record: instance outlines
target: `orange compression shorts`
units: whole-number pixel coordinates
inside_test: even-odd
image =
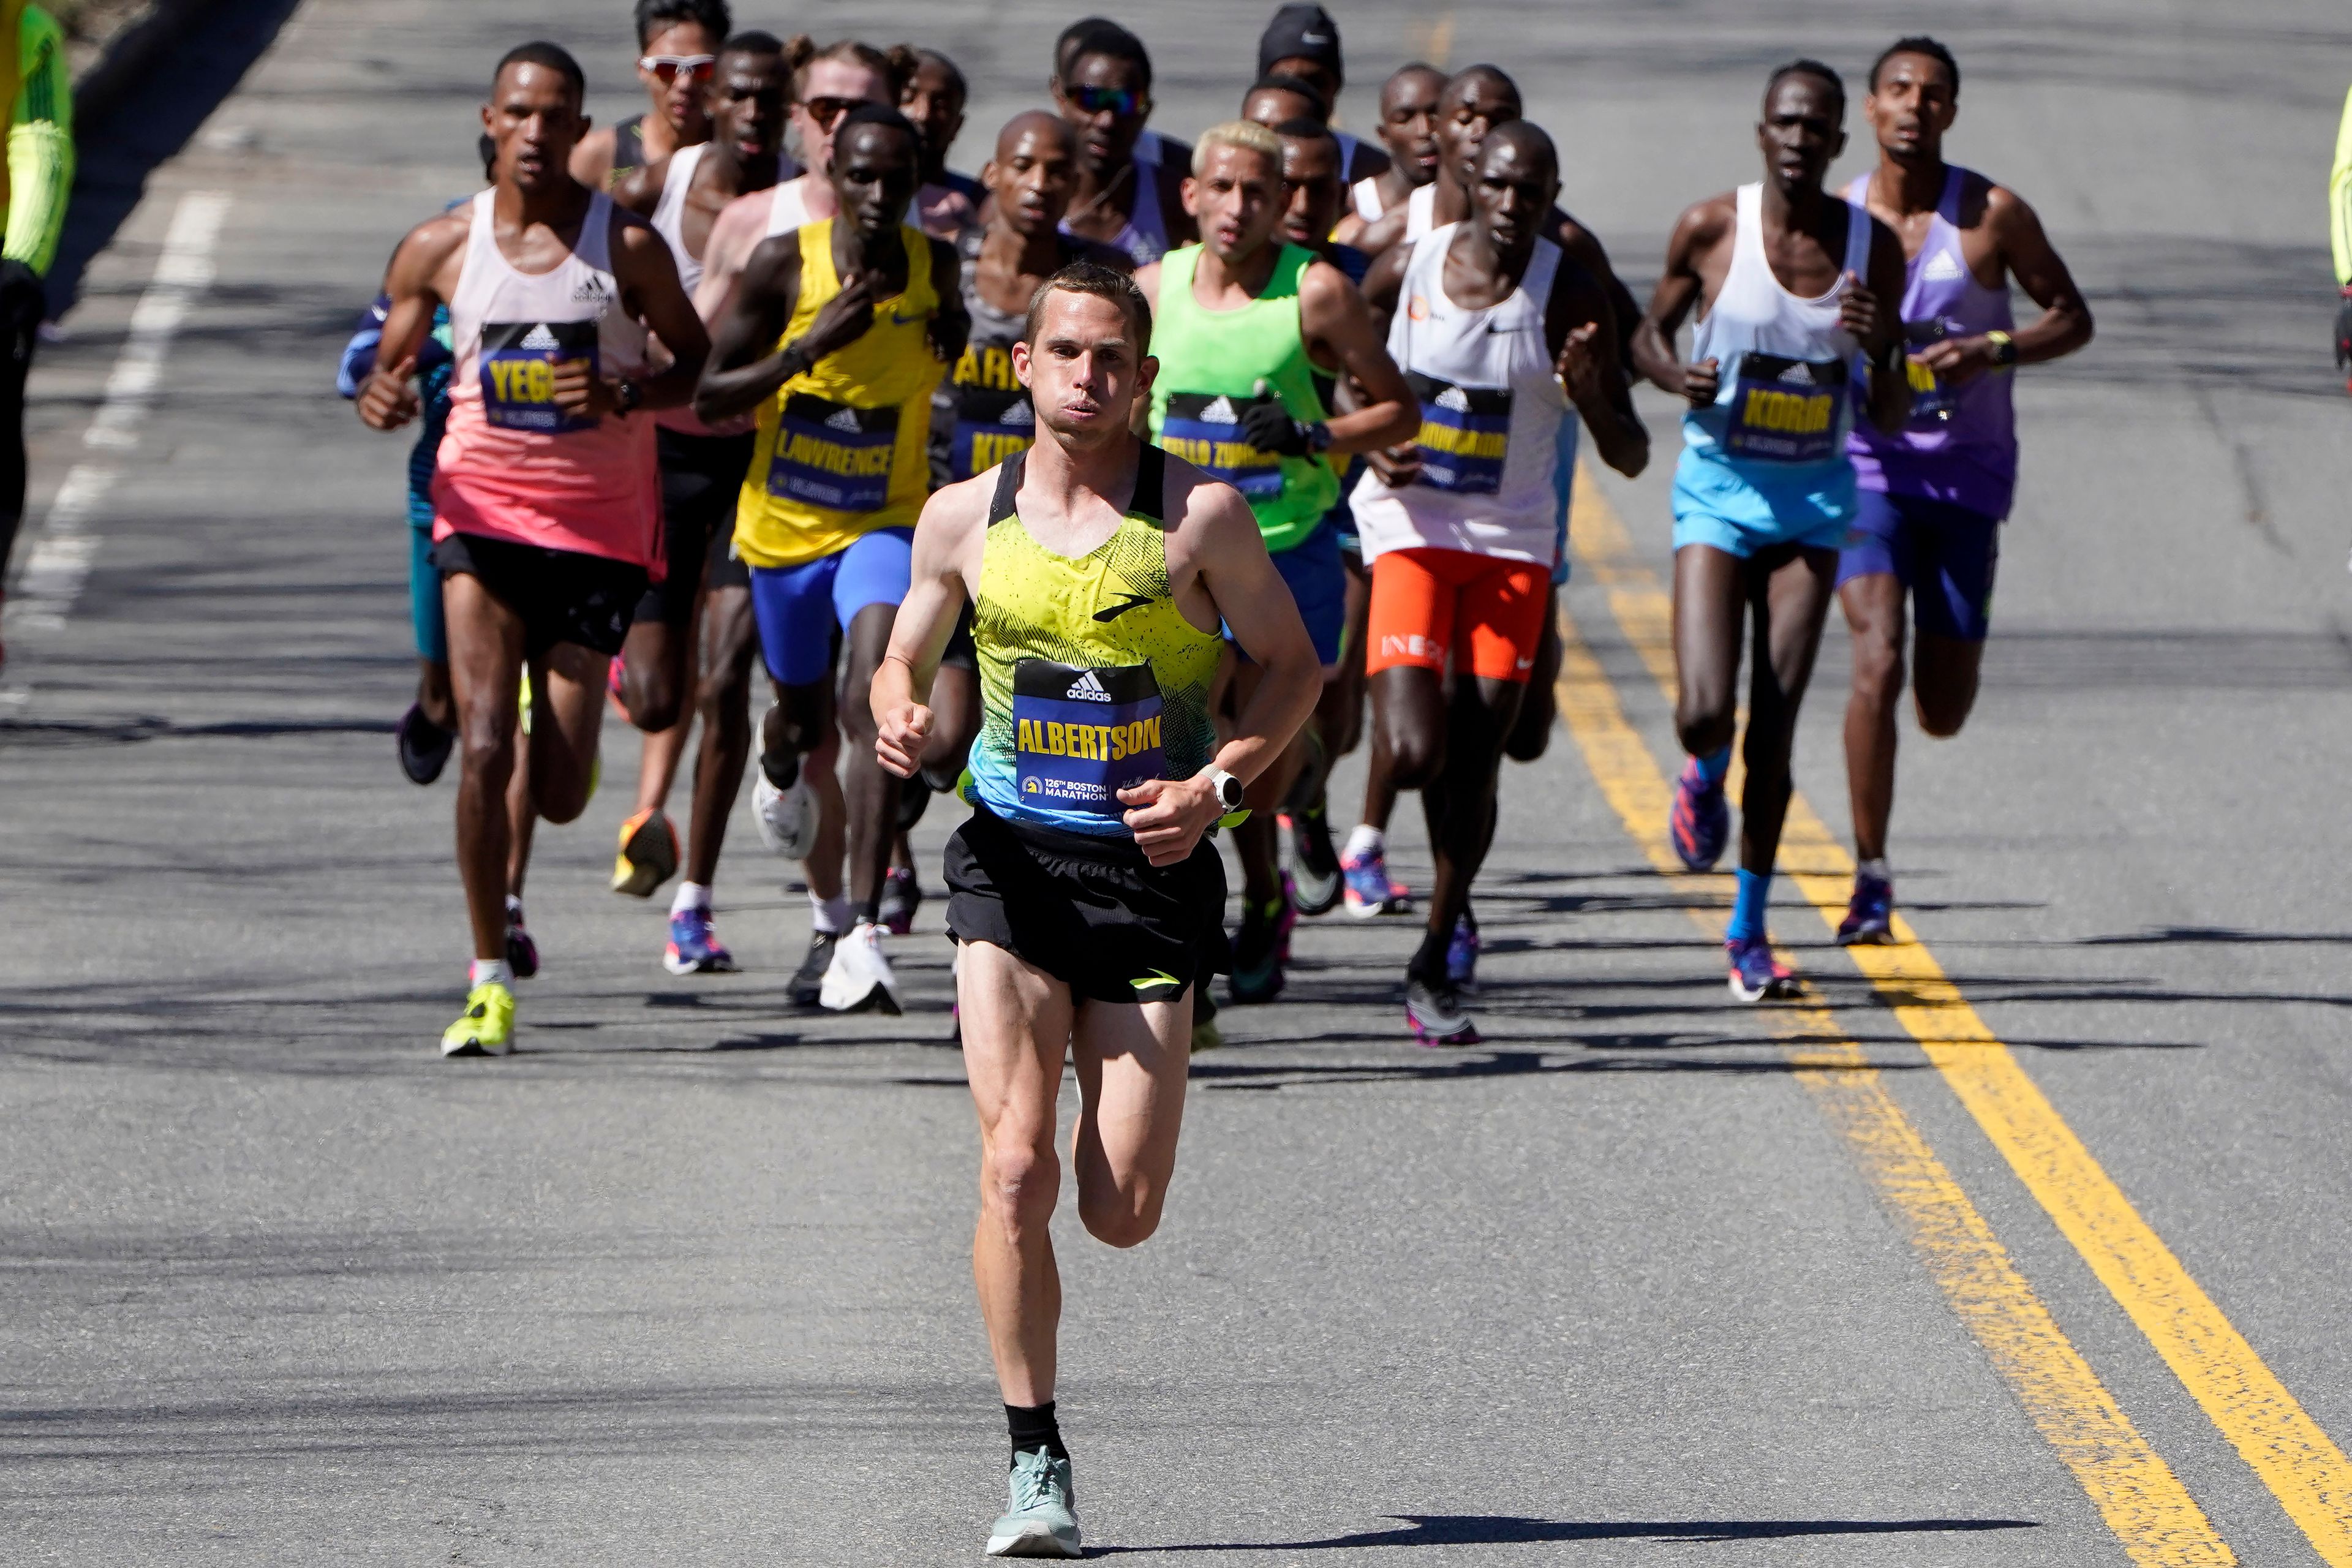
[[[1368,674],[1404,666],[1444,671],[1451,653],[1456,668],[1484,678],[1525,684],[1533,671],[1549,588],[1549,572],[1536,563],[1445,549],[1421,547],[1382,553],[1373,561],[1366,653]]]

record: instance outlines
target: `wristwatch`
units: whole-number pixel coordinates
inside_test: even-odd
[[[1223,769],[1213,767],[1205,775],[1219,802],[1223,812],[1230,813],[1241,809],[1244,795],[1244,786],[1237,776]]]
[[[1308,456],[1319,456],[1328,451],[1333,444],[1333,437],[1328,424],[1322,421],[1301,422]]]
[[[1992,349],[1992,363],[1996,368],[2004,368],[2015,365],[2018,360],[2018,351],[2012,335],[2006,331],[1993,330],[1983,334]]]
[[[641,406],[643,402],[643,389],[636,381],[625,375],[616,379],[614,389],[614,405],[617,412],[623,415],[632,414]]]

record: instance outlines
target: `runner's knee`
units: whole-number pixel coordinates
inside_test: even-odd
[[[1152,1237],[1160,1220],[1164,1188],[1157,1184],[1124,1192],[1114,1186],[1099,1194],[1081,1191],[1079,1205],[1081,1220],[1089,1234],[1106,1245],[1122,1249],[1135,1247]]]
[[[992,1141],[983,1156],[982,1189],[983,1209],[1015,1237],[1031,1230],[1044,1231],[1056,1202],[1059,1174],[1058,1156],[1049,1142],[1041,1146],[1013,1140]]]
[[[1891,712],[1906,681],[1905,660],[1900,644],[1893,637],[1873,632],[1857,632],[1852,640],[1853,689],[1865,702]]]

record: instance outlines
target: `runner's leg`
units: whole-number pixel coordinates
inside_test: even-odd
[[[1692,756],[1708,756],[1731,743],[1737,725],[1736,693],[1747,601],[1747,563],[1712,545],[1690,544],[1675,550],[1671,622],[1677,669],[1676,727],[1680,744]]]
[[[757,630],[748,587],[728,586],[706,594],[700,626],[701,665],[695,698],[703,724],[694,778],[686,876],[688,881],[706,888],[713,882],[729,818],[740,788],[751,741],[750,710],[752,663],[759,650]]]
[[[1192,992],[1172,1002],[1121,1005],[1086,999],[1077,1005],[1072,1032],[1072,1052],[1081,1104],[1072,1148],[1080,1219],[1092,1237],[1114,1247],[1133,1247],[1155,1233],[1172,1177],[1188,1080]]]
[[[454,573],[445,580],[453,688],[458,713],[460,773],[456,808],[457,860],[478,960],[503,960],[506,954],[508,866],[510,829],[506,798],[517,757],[518,700],[525,634],[523,619],[469,574]]]
[[[1747,773],[1741,816],[1740,868],[1759,877],[1771,875],[1791,787],[1790,765],[1798,713],[1811,676],[1833,587],[1837,561],[1835,550],[1782,546],[1757,557],[1750,577],[1749,605],[1755,619],[1748,723],[1742,755]]]
[[[1898,741],[1896,711],[1905,683],[1906,589],[1892,571],[1849,577],[1837,593],[1852,634],[1853,681],[1844,721],[1844,740],[1856,859],[1864,862],[1883,859],[1895,785],[1895,768]]]

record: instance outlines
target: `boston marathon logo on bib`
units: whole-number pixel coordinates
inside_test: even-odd
[[[1255,397],[1171,393],[1163,416],[1160,444],[1165,450],[1186,460],[1240,491],[1245,498],[1266,499],[1283,494],[1284,478],[1279,455],[1255,447],[1243,437],[1239,423],[1250,409],[1263,404],[1278,404],[1279,399],[1271,394]]]
[[[1034,444],[1035,422],[1029,396],[1013,374],[1009,350],[998,346],[967,345],[952,376],[957,412],[950,449],[950,468],[958,480],[983,472]]]
[[[1164,763],[1161,741],[1162,698],[1150,665],[1087,668],[1027,658],[1015,665],[1013,702],[1016,739],[1013,762],[1020,793],[1038,805],[1118,817],[1128,809],[1118,798],[1118,791],[1162,776]]]
[[[1419,372],[1408,372],[1407,380],[1421,405],[1422,424],[1416,440],[1422,464],[1417,483],[1454,494],[1491,494],[1499,491],[1507,455],[1513,395],[1511,389],[1466,388]]]
[[[1907,346],[1906,373],[1913,398],[1907,422],[1911,426],[1939,426],[1950,420],[1952,409],[1950,389],[1918,357],[1921,351],[1948,336],[1945,321],[1938,317],[1904,324]],[[1948,261],[1940,252],[1936,260]]]
[[[553,400],[554,370],[559,361],[585,359],[592,377],[598,374],[599,325],[593,321],[551,322],[486,322],[482,329],[478,370],[484,416],[489,426],[543,433],[571,433],[595,428],[597,419],[569,416]]]
[[[896,407],[859,408],[804,393],[787,395],[780,416],[766,487],[775,496],[846,513],[876,511],[886,504],[893,471],[899,410]]]
[[[1733,456],[1785,462],[1815,462],[1835,457],[1841,445],[1837,416],[1839,400],[1846,395],[1847,368],[1842,360],[1811,361],[1750,352],[1741,357],[1724,446]]]

